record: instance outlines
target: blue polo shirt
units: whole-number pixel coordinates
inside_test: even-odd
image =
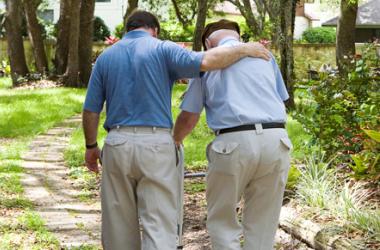
[[[189,51],[170,41],[162,41],[153,37],[148,32],[138,30],[129,32],[118,42],[103,52],[96,61],[91,76],[83,109],[100,114],[106,101],[106,120],[104,126],[107,130],[117,126],[153,126],[167,128],[173,127],[171,108],[171,96],[173,84],[178,79],[199,77],[203,53]]]
[[[200,113],[205,106],[207,121],[210,128],[214,130],[218,130],[248,124],[277,122],[281,123],[285,123],[286,119],[286,114],[285,107],[283,102],[289,98],[281,73],[275,60],[272,55],[272,59],[268,61],[258,58],[244,58],[232,65],[224,69],[207,72],[202,78],[196,78],[191,81],[181,106],[182,110],[194,113]],[[232,37],[227,37],[219,42],[219,46],[229,47],[237,45],[241,43]]]

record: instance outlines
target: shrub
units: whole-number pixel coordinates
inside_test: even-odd
[[[125,32],[124,24],[122,23],[120,23],[120,24],[116,26],[114,32],[113,32],[115,36],[116,37],[120,39],[121,39]]]
[[[372,56],[373,45],[369,45],[365,50],[361,59],[354,61],[355,65],[355,70],[346,77],[342,77],[337,75],[321,75],[321,80],[311,82],[312,86],[308,90],[312,98],[307,100],[300,98],[301,105],[298,105],[294,116],[312,136],[312,141],[323,149],[330,156],[340,152],[340,159],[346,162],[352,161],[350,155],[357,154],[365,149],[365,142],[367,137],[362,128],[369,129],[378,130],[380,126],[380,121],[379,117],[380,109],[380,76],[376,73],[376,69],[370,66],[375,64],[375,60]]]
[[[104,22],[100,17],[95,17],[94,20],[94,27],[93,25],[94,30],[93,37],[94,41],[104,41],[106,37],[108,37],[110,36],[110,32],[108,28]]]
[[[193,36],[195,27],[192,25],[186,29],[185,30],[181,24],[175,21],[170,20],[165,22],[161,23],[161,26],[160,39],[165,40],[169,40],[177,42],[189,42],[193,41]]]
[[[302,37],[303,40],[309,43],[335,43],[336,39],[336,32],[335,28],[319,27],[315,27],[317,28],[309,28],[303,32]]]

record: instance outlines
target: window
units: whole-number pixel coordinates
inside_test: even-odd
[[[40,12],[39,11],[38,15],[40,18],[44,20],[49,22],[53,22],[54,20],[54,11],[52,10],[44,10]]]
[[[375,36],[376,38],[380,38],[380,29],[376,29],[375,32]]]

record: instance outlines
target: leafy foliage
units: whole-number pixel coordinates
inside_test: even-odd
[[[335,28],[320,27],[316,27],[314,28],[309,28],[303,32],[302,37],[303,40],[309,43],[335,43],[336,39],[336,32]]]
[[[121,23],[120,24],[116,26],[114,32],[113,32],[115,36],[116,37],[120,39],[121,39],[125,31],[124,26],[124,25],[125,24]]]
[[[353,163],[351,167],[354,172],[354,177],[358,179],[368,177],[373,177],[377,180],[380,180],[380,132],[372,130],[363,130],[371,139],[365,139],[363,147],[364,149],[360,152],[356,154],[351,156]]]
[[[109,29],[103,20],[99,17],[95,17],[93,26],[94,30],[93,37],[94,41],[104,41],[106,38],[107,37],[111,36],[109,35],[111,34]]]
[[[191,42],[193,39],[194,29],[195,29],[194,25],[189,26],[185,29],[181,24],[176,21],[172,20],[168,20],[170,21],[162,22],[161,24],[161,28],[160,39],[165,40],[169,40],[177,42]]]
[[[311,99],[306,100],[301,97],[300,102],[294,116],[305,128],[312,136],[313,143],[318,145],[330,156],[336,153],[340,153],[342,159],[347,162],[351,160],[350,156],[366,150],[368,153],[365,158],[374,159],[372,153],[378,154],[378,151],[369,153],[365,148],[373,148],[366,138],[366,135],[362,128],[379,130],[380,124],[379,114],[380,112],[380,77],[375,66],[376,59],[373,53],[373,45],[370,45],[365,48],[363,55],[354,60],[355,70],[346,77],[342,77],[337,75],[321,75],[321,80],[312,82],[309,92]],[[359,163],[359,159],[364,165],[367,161],[362,158],[357,156],[353,158],[356,163],[356,171],[361,174],[368,173]]]

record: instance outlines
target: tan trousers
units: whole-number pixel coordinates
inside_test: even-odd
[[[176,167],[176,154],[174,142],[168,129],[156,129],[145,127],[128,127],[112,130],[107,136],[103,150],[103,168],[101,188],[102,222],[102,244],[105,250],[151,250],[155,249],[164,250],[176,249],[178,199],[179,187],[178,169]],[[139,217],[142,228],[142,241],[141,239]]]
[[[244,235],[244,250],[272,250],[285,188],[290,161],[289,153],[292,146],[285,129],[266,129],[255,131],[256,130],[228,133],[219,135],[208,147],[207,152],[209,163],[207,179],[207,190],[206,194],[208,206],[207,228],[211,238],[212,245],[214,250],[232,250],[241,249],[240,236]],[[238,220],[236,209],[242,196],[244,200],[242,223]]]

